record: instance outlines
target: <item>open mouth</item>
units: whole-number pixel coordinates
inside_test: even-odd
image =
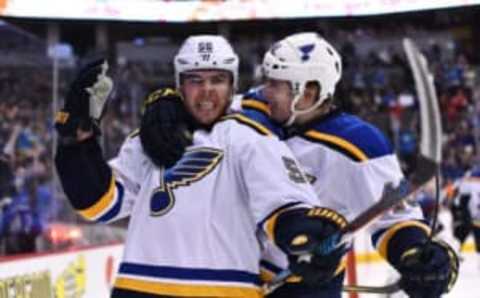
[[[203,111],[207,112],[208,111],[212,111],[214,110],[216,106],[214,102],[210,100],[205,100],[198,102],[196,106],[199,111]]]

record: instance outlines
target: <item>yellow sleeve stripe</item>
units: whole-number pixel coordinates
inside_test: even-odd
[[[115,179],[113,175],[112,176],[111,181],[108,190],[95,204],[88,208],[79,211],[79,212],[84,218],[89,219],[94,219],[101,213],[107,209],[111,204],[114,198],[115,192]]]
[[[265,223],[265,230],[269,239],[271,239],[275,244],[274,231],[274,230],[278,216],[285,210],[282,209],[272,215]]]
[[[231,120],[229,119],[235,120],[241,123],[253,128],[254,129],[258,132],[264,135],[272,135],[271,131],[263,125],[243,115],[239,114],[234,114],[223,117],[222,120]]]
[[[353,144],[339,137],[333,135],[322,133],[314,130],[310,130],[305,133],[305,135],[313,139],[333,144],[341,148],[357,158],[359,161],[363,161],[368,160],[368,157],[363,151]]]
[[[260,298],[262,297],[260,288],[233,286],[204,285],[192,284],[179,284],[141,280],[119,277],[115,283],[115,287],[117,288],[155,295],[177,296],[188,297],[235,297],[256,298]]]
[[[402,222],[395,225],[388,229],[381,238],[378,245],[377,244],[379,254],[385,259],[387,260],[388,258],[388,244],[389,242],[396,233],[400,230],[404,228],[413,227],[417,227],[422,229],[428,234],[430,234],[430,229],[426,224],[416,221],[405,221],[407,222]]]
[[[261,268],[260,271],[260,279],[263,283],[267,283],[272,281],[274,279],[275,275],[275,273],[271,271],[264,268]]]
[[[267,104],[264,103],[253,99],[246,99],[248,100],[243,100],[241,104],[242,108],[249,108],[253,109],[258,110],[268,115],[270,115],[270,110]]]

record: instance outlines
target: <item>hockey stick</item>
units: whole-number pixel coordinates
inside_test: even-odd
[[[355,285],[344,285],[342,289],[343,292],[354,293],[378,294],[392,294],[400,290],[400,285],[399,280],[395,282],[384,286],[377,286]]]
[[[332,235],[320,243],[315,250],[300,257],[308,261],[314,253],[318,255],[327,255],[337,248],[351,241],[355,232],[362,228],[387,211],[410,196],[432,178],[438,171],[441,158],[441,126],[438,102],[433,82],[433,78],[428,69],[427,61],[410,39],[404,38],[403,45],[409,64],[413,74],[420,107],[421,139],[420,150],[415,171],[409,181],[404,178],[396,188],[389,184],[385,185],[383,193],[378,202],[373,205],[354,219],[341,231]],[[292,276],[291,271],[287,269],[279,273],[271,282],[264,285],[264,294],[269,294],[285,283],[288,278]],[[392,290],[394,292],[400,289],[399,281],[384,287],[355,286],[345,287],[345,291],[366,292],[376,291],[381,293]]]

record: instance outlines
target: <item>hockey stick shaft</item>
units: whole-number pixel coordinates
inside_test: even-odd
[[[342,289],[343,292],[347,292],[352,293],[350,292],[360,293],[381,294],[391,294],[396,292],[400,290],[400,281],[396,281],[396,282],[383,286],[376,286],[354,285],[344,285]]]
[[[400,280],[384,286],[377,286],[355,285],[345,285],[342,287],[342,291],[345,292],[369,293],[374,294],[389,294],[394,293],[400,290]],[[272,292],[284,283],[280,283],[276,284],[272,281],[270,291],[266,291],[266,288],[264,288],[264,294],[267,295]],[[289,271],[285,270],[280,273],[277,277],[281,280],[286,280],[291,275]]]

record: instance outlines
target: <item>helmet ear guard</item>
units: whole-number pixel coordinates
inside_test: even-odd
[[[293,123],[298,115],[309,113],[317,108],[327,99],[333,97],[336,85],[340,79],[342,74],[342,65],[341,58],[337,51],[326,41],[316,33],[298,33],[290,36],[274,44],[265,55],[262,66],[264,75],[269,78],[286,81],[290,82],[294,97],[291,106],[292,115],[286,122],[287,127]],[[320,88],[318,99],[313,106],[305,110],[296,110],[296,106],[301,97],[304,93],[306,87],[309,82],[317,82]]]
[[[181,82],[181,74],[185,72],[199,70],[224,70],[229,72],[232,76],[234,89],[236,89],[238,84],[238,73],[239,59],[232,47],[224,37],[217,35],[196,35],[186,39],[174,59],[175,78],[176,82],[176,88],[179,89]]]

